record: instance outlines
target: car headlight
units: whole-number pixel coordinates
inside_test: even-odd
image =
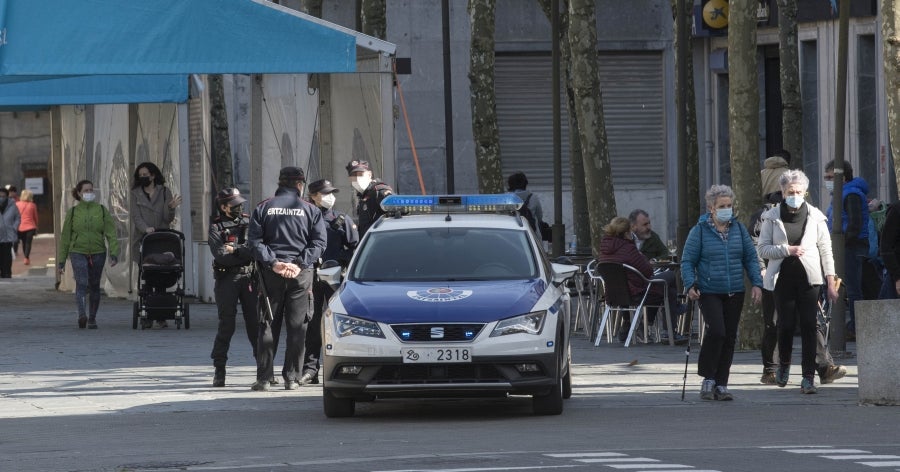
[[[342,314],[333,314],[336,333],[338,337],[344,337],[354,335],[366,336],[380,338],[385,337],[377,323],[370,321]]]
[[[546,311],[538,311],[500,321],[489,336],[493,337],[521,333],[537,335],[541,333],[546,317]]]

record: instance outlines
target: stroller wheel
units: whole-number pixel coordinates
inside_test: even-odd
[[[184,305],[183,312],[184,326],[186,330],[190,329],[190,319],[189,306],[186,302]]]

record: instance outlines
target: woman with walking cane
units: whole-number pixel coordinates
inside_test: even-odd
[[[756,249],[746,227],[735,218],[733,211],[734,193],[730,187],[723,185],[713,185],[706,193],[707,213],[700,217],[697,224],[691,229],[684,246],[681,268],[684,286],[689,287],[688,296],[690,300],[698,302],[708,328],[702,342],[698,362],[698,374],[703,377],[700,395],[701,399],[727,401],[734,398],[727,388],[737,332],[744,300],[744,272],[752,282],[751,296],[754,303],[760,303],[762,282]]]

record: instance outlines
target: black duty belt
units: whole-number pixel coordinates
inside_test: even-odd
[[[252,265],[238,266],[222,266],[214,265],[213,269],[218,272],[227,273],[248,274],[252,272]]]

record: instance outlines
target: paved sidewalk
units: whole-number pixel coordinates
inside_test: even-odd
[[[163,330],[132,330],[132,303],[128,300],[103,298],[98,316],[99,330],[80,330],[76,328],[73,294],[54,291],[53,275],[16,277],[0,280],[3,302],[0,311],[0,329],[4,342],[0,344],[0,418],[16,418],[107,413],[121,414],[190,411],[276,410],[295,409],[321,411],[321,387],[309,386],[296,391],[284,391],[280,385],[265,394],[248,390],[255,378],[255,366],[240,320],[233,339],[226,388],[210,388],[213,369],[209,356],[217,323],[214,304],[191,304],[191,330],[176,330],[173,323]],[[684,347],[657,345],[638,345],[625,348],[620,344],[593,346],[582,333],[573,335],[574,395],[566,408],[619,407],[712,407],[718,403],[698,400],[699,377],[695,376],[698,345],[694,342],[690,358],[686,402],[680,400],[685,361]],[[736,397],[733,408],[756,407],[760,404],[833,405],[856,406],[858,402],[856,358],[839,360],[848,367],[848,376],[833,384],[821,386],[817,395],[799,394],[799,364],[787,388],[759,384],[760,368],[758,352],[738,352],[735,358],[730,387]],[[793,356],[799,360],[799,339]],[[855,344],[849,343],[848,349],[855,352]]]

